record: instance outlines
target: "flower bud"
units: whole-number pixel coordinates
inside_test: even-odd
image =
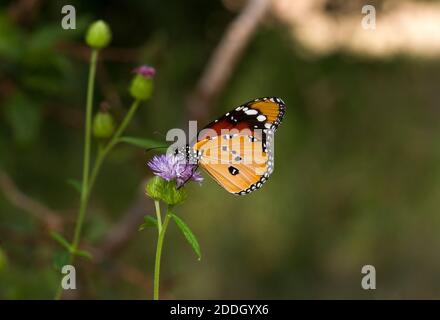
[[[168,182],[165,186],[164,191],[162,198],[162,200],[166,203],[171,206],[174,206],[181,203],[185,201],[187,197],[187,192],[185,188],[183,187],[177,189],[175,180],[173,180]]]
[[[147,100],[151,97],[153,90],[153,78],[155,74],[155,69],[151,67],[147,66],[142,66],[135,69],[134,72],[136,74],[131,83],[129,90],[132,97],[138,100],[143,100],[143,101]]]
[[[88,29],[86,35],[86,43],[91,47],[95,49],[101,49],[105,47],[110,43],[112,36],[111,31],[107,23],[102,20],[98,20],[91,24]]]
[[[159,176],[155,176],[148,181],[146,185],[146,194],[150,197],[155,200],[161,200],[165,203],[172,206],[176,205],[183,202],[187,197],[187,191],[183,187],[178,189],[176,187],[176,183],[174,180],[170,181],[167,181]]]
[[[113,135],[115,128],[115,126],[113,118],[110,113],[102,111],[99,111],[95,116],[93,120],[93,133],[94,137],[99,138],[109,138]]]
[[[154,177],[150,179],[147,183],[145,188],[146,194],[150,197],[155,200],[160,200],[161,198],[162,192],[163,194],[164,185],[166,181],[158,176],[154,176]]]

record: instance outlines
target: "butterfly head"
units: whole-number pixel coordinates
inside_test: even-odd
[[[186,145],[178,147],[174,150],[173,154],[176,156],[180,156],[185,159],[187,163],[192,164],[197,164],[200,158],[200,156],[199,151],[195,150],[188,144],[186,144]]]

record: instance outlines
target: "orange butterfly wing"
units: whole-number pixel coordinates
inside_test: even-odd
[[[199,165],[203,168],[223,187],[229,192],[237,194],[241,194],[250,192],[260,187],[267,179],[271,171],[268,165],[269,154],[262,151],[262,140],[251,140],[249,136],[239,135],[231,137],[222,136],[215,139],[206,139],[197,143],[194,148],[202,154],[199,161]]]
[[[274,97],[257,99],[249,102],[235,109],[208,125],[205,129],[210,129],[205,133],[201,132],[198,142],[194,144],[193,148],[197,154],[200,154],[199,163],[219,184],[229,192],[241,195],[249,193],[261,187],[273,170],[273,136],[285,113],[285,106],[281,99]],[[232,130],[232,134],[224,134],[224,130]]]

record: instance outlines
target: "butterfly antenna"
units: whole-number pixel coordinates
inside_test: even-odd
[[[178,188],[177,186],[177,190],[178,190],[185,185],[188,181],[192,179],[193,176],[198,168],[199,164],[197,163],[196,167],[195,165],[192,171],[191,176],[185,180],[183,184],[181,184]]]

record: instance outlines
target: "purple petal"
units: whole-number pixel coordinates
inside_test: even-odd
[[[159,156],[155,156],[147,163],[148,165],[155,175],[159,176],[168,181],[175,180],[178,187],[182,186],[184,184],[190,180],[200,183],[203,179],[199,172],[195,171],[196,166],[192,164],[188,164],[185,158],[181,155],[161,155]]]
[[[143,76],[143,77],[147,78],[151,78],[155,76],[156,72],[155,68],[146,65],[142,65],[134,69],[133,72]]]
[[[159,156],[155,156],[147,163],[148,165],[155,175],[159,176],[168,181],[169,181],[175,178],[176,176],[174,168],[174,165],[166,155],[161,155]]]
[[[199,182],[200,183],[202,182],[204,178],[203,177],[200,173],[201,172],[195,171],[194,174],[193,174],[191,179],[195,182]]]

